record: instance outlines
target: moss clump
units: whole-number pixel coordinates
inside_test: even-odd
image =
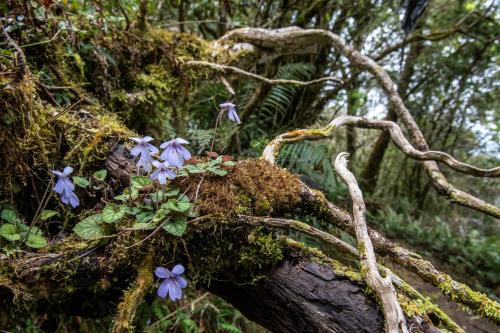
[[[264,267],[271,266],[277,263],[283,259],[283,251],[284,241],[275,239],[274,234],[269,232],[267,233],[263,232],[262,229],[258,228],[248,236],[248,244],[241,247],[239,263],[249,270],[260,269]]]
[[[199,184],[197,207],[201,215],[216,214],[224,215],[239,214],[270,215],[294,207],[300,200],[300,182],[295,176],[285,170],[270,164],[262,160],[246,160],[238,163],[228,175],[223,177],[213,176],[205,177],[202,183],[200,178],[195,178],[189,183],[197,185],[188,189],[191,197],[195,196]]]

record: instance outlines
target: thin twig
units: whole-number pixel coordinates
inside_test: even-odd
[[[41,127],[44,127],[46,126],[57,119],[61,116],[69,111],[82,102],[86,98],[81,98],[81,99],[69,106],[62,111],[51,118]]]
[[[55,40],[62,30],[60,28],[54,35],[53,37],[47,40],[42,41],[33,43],[20,46],[20,48],[25,48],[44,44],[49,43]]]
[[[328,81],[332,81],[338,84],[342,84],[342,81],[340,79],[333,77],[325,77],[309,81],[303,81],[284,79],[270,79],[244,70],[233,66],[223,65],[209,62],[205,61],[197,61],[193,60],[185,63],[184,66],[195,66],[208,67],[218,72],[225,73],[230,72],[244,76],[249,77],[258,81],[261,81],[271,85],[280,85],[285,84],[299,86],[306,86],[321,83]]]
[[[129,249],[142,243],[153,236],[155,234],[169,221],[170,221],[171,217],[167,217],[164,222],[159,225],[154,231],[147,236],[141,240],[137,242],[132,245],[125,247],[125,249]]]

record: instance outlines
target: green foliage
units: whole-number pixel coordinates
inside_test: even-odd
[[[84,239],[92,239],[99,238],[104,236],[104,231],[101,225],[102,218],[100,214],[94,214],[84,219],[76,224],[73,230],[77,235]]]
[[[268,124],[272,124],[272,128],[276,129],[286,123],[289,112],[292,108],[292,111],[298,95],[302,88],[292,85],[279,85],[272,88],[263,102],[258,114],[260,124],[261,123]],[[280,67],[275,77],[277,79],[285,79],[302,81],[306,81],[310,79],[315,69],[314,65],[305,63],[292,63]]]
[[[229,172],[222,167],[231,167],[235,165],[235,162],[231,161],[232,160],[227,161],[223,161],[223,156],[220,156],[215,159],[210,160],[206,162],[201,162],[194,164],[187,164],[183,166],[181,170],[178,174],[180,176],[185,176],[188,174],[200,174],[209,173],[214,174],[218,176],[224,176]]]
[[[302,142],[292,145],[288,145],[283,148],[278,160],[278,163],[284,167],[298,174],[305,176],[304,181],[310,184],[314,187],[317,187],[327,194],[327,197],[334,202],[344,198],[347,194],[346,188],[336,175],[335,171],[333,167],[332,157],[335,153],[335,148],[328,143],[320,142]]]
[[[74,184],[80,187],[85,188],[89,186],[90,184],[90,183],[86,178],[77,176],[72,176],[73,184]]]
[[[50,219],[52,217],[57,215],[58,213],[58,212],[51,210],[43,210],[40,215],[40,219],[43,221]]]
[[[97,180],[100,181],[104,181],[107,175],[107,170],[103,169],[105,170],[99,170],[93,173],[93,177]]]
[[[104,208],[101,213],[101,215],[103,222],[108,223],[114,223],[118,221],[125,215],[125,210],[115,204],[111,203],[108,203]]]
[[[0,214],[1,219],[6,223],[0,224],[0,248],[4,253],[8,255],[18,250],[18,242],[23,243],[28,247],[37,249],[45,247],[47,245],[47,241],[41,229],[35,226],[27,226],[19,217],[15,210],[8,208],[3,208]]]

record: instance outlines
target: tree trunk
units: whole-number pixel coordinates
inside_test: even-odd
[[[354,332],[365,333],[383,332],[383,318],[373,297],[368,297],[364,292],[366,287],[337,275],[328,267],[309,260],[288,257],[273,269],[266,280],[253,284],[238,284],[231,282],[212,282],[208,290],[222,297],[239,309],[244,315],[260,324],[273,332],[341,332],[350,333]]]

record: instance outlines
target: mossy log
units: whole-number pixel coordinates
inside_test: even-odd
[[[159,233],[144,242],[137,244],[150,232],[142,231],[119,230],[112,237],[93,241],[82,241],[72,235],[54,243],[42,253],[4,260],[0,266],[3,278],[0,282],[0,325],[9,328],[26,313],[77,315],[96,318],[116,315],[114,326],[121,332],[133,329],[133,313],[143,297],[147,299],[154,294],[155,289],[151,284],[155,266],[175,261],[184,263],[191,283],[226,299],[250,318],[275,332],[383,332],[383,317],[373,295],[368,291],[358,271],[326,257],[319,252],[290,241],[284,234],[267,228],[242,224],[238,217],[242,213],[267,216],[292,211],[301,200],[302,185],[299,179],[284,170],[260,160],[240,161],[229,176],[207,178],[201,187],[198,198],[198,208],[202,217],[191,220],[186,234],[180,239]],[[134,168],[124,148],[118,145],[105,163],[114,180],[126,184],[128,171]],[[434,326],[419,313],[409,317],[414,327],[423,332],[433,332]]]

